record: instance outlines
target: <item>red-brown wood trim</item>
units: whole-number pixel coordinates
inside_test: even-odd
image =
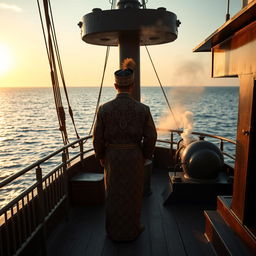
[[[212,62],[212,77],[234,77],[238,75],[245,74],[250,74],[256,71],[256,64],[255,60],[256,56],[256,20],[250,24],[242,29],[212,48],[213,53]]]
[[[243,224],[247,221],[245,213],[249,211],[250,205],[247,204],[248,200],[252,195],[248,193],[248,188],[251,182],[249,179],[250,173],[254,171],[250,162],[255,161],[253,160],[252,151],[250,147],[252,143],[252,135],[251,130],[253,119],[252,112],[254,96],[254,79],[252,75],[244,75],[240,77],[240,89],[239,106],[238,119],[237,134],[236,155],[235,170],[234,175],[233,198],[231,207],[233,211]],[[256,198],[253,199],[256,201]]]
[[[236,15],[226,22],[212,34],[197,46],[193,49],[193,52],[209,52],[211,49],[213,47],[222,41],[231,36],[242,28],[244,27],[251,22],[255,20],[256,1],[254,0],[244,8],[237,13]]]
[[[244,242],[252,252],[252,253],[256,254],[256,238],[245,225],[242,224],[239,219],[230,208],[226,205],[224,200],[221,199],[221,197],[218,197],[217,202],[217,210],[218,212],[224,220],[231,228]]]
[[[218,255],[230,255],[226,248],[221,240],[221,239],[214,228],[211,222],[211,221],[206,213],[204,213],[205,217],[205,236],[208,241],[211,242],[214,248]]]

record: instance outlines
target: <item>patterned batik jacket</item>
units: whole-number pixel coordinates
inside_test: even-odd
[[[149,107],[131,98],[128,93],[119,93],[115,99],[106,103],[99,107],[93,137],[93,143],[96,156],[99,160],[105,158],[105,151],[109,144],[137,144],[141,147],[143,155],[145,159],[151,159],[154,149],[157,136],[156,130],[150,111]]]

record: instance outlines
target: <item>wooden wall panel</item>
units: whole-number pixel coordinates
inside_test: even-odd
[[[249,193],[249,187],[252,181],[251,182],[250,178],[255,171],[254,169],[256,160],[252,149],[254,134],[254,132],[252,128],[254,123],[253,109],[255,109],[255,83],[253,75],[244,75],[240,77],[240,88],[239,109],[237,135],[236,159],[235,168],[234,180],[233,195],[233,199],[231,208],[241,221],[242,223],[246,222],[245,216],[251,206],[248,203],[254,195]],[[256,200],[256,198],[254,198],[254,203]],[[253,188],[256,190],[256,187]]]
[[[233,77],[239,75],[256,73],[256,21],[255,21],[249,25],[221,43],[215,46],[212,50],[213,52],[212,77]]]

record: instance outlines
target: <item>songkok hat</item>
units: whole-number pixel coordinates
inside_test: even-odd
[[[122,64],[122,69],[118,70],[114,73],[115,75],[115,82],[118,86],[119,87],[126,87],[132,85],[134,81],[134,69],[136,64],[135,63],[133,59],[129,58],[126,59],[125,58]]]

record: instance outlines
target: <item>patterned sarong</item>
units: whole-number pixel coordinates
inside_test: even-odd
[[[135,239],[141,231],[140,219],[143,193],[143,185],[144,177],[143,158],[141,150],[139,146],[125,145],[109,145],[106,154],[105,172],[106,190],[106,230],[111,239],[119,241],[126,241]]]

